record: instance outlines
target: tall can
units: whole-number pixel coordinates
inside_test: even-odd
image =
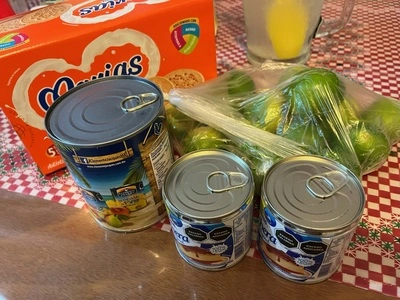
[[[266,173],[262,187],[259,237],[258,242],[258,249],[265,263],[276,273],[282,277],[295,282],[308,283],[316,283],[327,279],[337,271],[341,264],[346,250],[361,219],[365,203],[365,195],[361,182],[352,172],[342,165],[332,160],[317,156],[302,155],[284,159],[277,163]]]
[[[178,252],[184,260],[191,265],[200,269],[213,271],[226,269],[233,266],[243,259],[251,245],[254,184],[253,177],[250,169],[242,159],[232,153],[221,150],[200,150],[185,155],[178,159],[169,170],[164,182],[163,196],[167,209]]]
[[[94,80],[79,85],[58,98],[46,113],[45,124],[47,132],[66,163],[67,167],[79,188],[92,215],[101,226],[114,231],[133,232],[150,227],[166,216],[165,204],[162,200],[161,189],[166,172],[173,162],[173,155],[166,124],[166,120],[162,92],[156,85],[145,79],[133,76],[114,76]]]

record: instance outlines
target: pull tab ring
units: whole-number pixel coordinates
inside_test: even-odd
[[[344,186],[349,179],[347,175],[341,172],[337,171],[332,171],[320,174],[309,177],[306,182],[306,187],[310,193],[319,198],[327,198],[332,196]],[[313,189],[311,185],[312,182],[319,182],[325,185],[329,190],[327,193],[320,193]]]
[[[141,93],[143,94],[133,95],[126,97],[120,101],[120,105],[121,109],[125,112],[133,112],[143,108],[144,107],[154,103],[158,100],[159,96],[155,93]]]
[[[208,190],[209,190],[214,193],[219,193],[228,191],[234,189],[240,188],[245,186],[248,182],[249,178],[244,174],[239,172],[235,172],[225,171],[227,172],[220,171],[216,171],[211,173],[207,176],[206,183]],[[217,189],[211,187],[210,184],[211,178],[216,176],[220,176],[224,177],[225,181],[227,182],[227,186],[223,188]]]

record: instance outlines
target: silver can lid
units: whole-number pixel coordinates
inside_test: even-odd
[[[238,211],[244,206],[253,200],[254,188],[254,183],[251,171],[247,164],[239,157],[229,152],[222,150],[200,150],[184,155],[175,162],[169,170],[164,181],[163,192],[163,196],[167,206],[177,214],[191,219],[205,221],[222,219]]]
[[[114,76],[94,80],[77,86],[59,97],[50,107],[45,116],[45,126],[50,137],[65,144],[85,147],[90,146],[103,145],[122,140],[139,132],[156,119],[163,107],[163,99],[162,94],[158,87],[148,80],[133,76]]]
[[[347,229],[356,225],[362,215],[365,203],[365,194],[360,180],[348,169],[342,165],[332,160],[316,156],[302,155],[284,159],[271,167],[265,176],[263,184],[262,198],[267,201],[268,207],[272,214],[288,226],[311,233],[335,232]]]

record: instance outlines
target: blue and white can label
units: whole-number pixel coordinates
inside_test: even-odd
[[[340,266],[343,256],[352,237],[355,229],[351,231],[337,236],[325,238],[308,234],[301,233],[293,229],[286,226],[276,219],[266,206],[262,202],[260,233],[258,244],[258,248],[262,257],[266,264],[279,274],[289,280],[309,283],[318,282],[326,279],[332,275]]]
[[[307,283],[315,283],[325,280],[335,273],[340,266],[346,250],[353,236],[363,212],[365,201],[365,196],[361,182],[352,172],[342,165],[332,160],[317,156],[307,155],[288,157],[280,161],[271,167],[266,174],[262,187],[261,207],[260,216],[261,222],[259,230],[258,248],[265,263],[276,273],[291,281]]]
[[[206,223],[190,222],[178,217],[178,216],[169,210],[168,213],[176,243],[178,251],[183,258],[189,263],[201,269],[214,270],[228,268],[234,265],[242,259],[246,254],[251,244],[252,222],[252,202],[243,206],[243,211],[234,218],[215,223]]]
[[[253,229],[253,211],[254,181],[250,168],[241,158],[229,152],[222,150],[201,150],[189,153],[175,161],[166,176],[162,192],[175,239],[177,249],[182,258],[190,264],[200,269],[209,270],[221,270],[237,264],[246,254],[250,247]]]
[[[167,124],[162,93],[156,85],[146,79],[132,76],[116,76],[93,80],[78,86],[62,95],[48,110],[45,120],[47,132],[58,149],[75,181],[80,188],[83,196],[95,220],[103,227],[111,230],[123,232],[133,232],[150,227],[166,216],[166,210],[161,193],[162,184],[167,171],[174,161],[172,149],[167,130]]]

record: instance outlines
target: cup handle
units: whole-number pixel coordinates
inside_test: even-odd
[[[340,30],[347,24],[350,19],[354,7],[355,1],[356,0],[345,0],[344,3],[342,12],[340,18],[336,20],[327,23],[324,19],[321,19],[321,23],[316,31],[315,36],[317,38],[332,34],[339,31]]]

